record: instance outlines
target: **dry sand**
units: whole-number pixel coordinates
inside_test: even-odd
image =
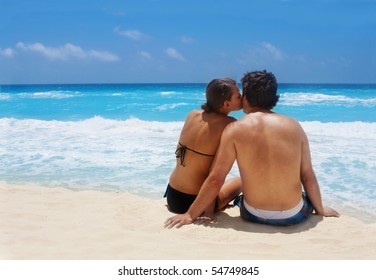
[[[50,188],[35,186],[20,186],[0,184],[0,259],[13,260],[95,260],[177,260],[181,259],[196,260],[208,259],[233,260],[240,259],[277,260],[283,259],[292,260],[345,260],[349,259],[354,260],[376,259],[376,223],[366,223],[343,214],[340,218],[324,218],[314,215],[304,224],[286,227],[275,227],[244,222],[240,217],[238,207],[229,208],[218,214],[217,222],[208,225],[192,224],[179,229],[164,229],[164,221],[172,215],[167,209],[164,199],[156,200],[140,197],[123,192],[107,192],[88,190],[77,191],[64,188]]]

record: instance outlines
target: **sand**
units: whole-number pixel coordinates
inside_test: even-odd
[[[164,229],[164,220],[173,215],[167,210],[165,199],[155,200],[141,197],[123,192],[107,192],[91,190],[73,190],[66,188],[49,188],[37,186],[25,186],[0,184],[0,259],[7,260],[209,260],[357,260],[376,260],[376,223],[366,223],[342,213],[341,218],[324,218],[314,215],[304,224],[286,227],[275,227],[244,222],[240,217],[238,207],[231,207],[219,213],[216,222],[208,225],[194,224],[177,229]]]

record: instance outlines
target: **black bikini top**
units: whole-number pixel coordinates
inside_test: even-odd
[[[186,166],[184,164],[185,155],[186,151],[187,150],[191,151],[195,153],[204,156],[213,157],[216,155],[211,155],[202,153],[189,148],[187,146],[183,145],[179,142],[180,147],[176,149],[175,154],[176,154],[176,158],[180,158],[180,165]]]

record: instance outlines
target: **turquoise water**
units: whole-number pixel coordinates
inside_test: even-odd
[[[52,187],[60,186],[78,189],[123,190],[154,198],[161,198],[174,163],[174,150],[184,119],[189,111],[198,108],[205,99],[205,84],[102,84],[94,85],[0,85],[0,178],[2,182],[22,184],[31,183]],[[299,120],[306,131],[310,142],[313,164],[321,186],[324,202],[343,211],[354,213],[360,211],[372,219],[376,213],[376,85],[315,85],[281,84],[279,88],[280,100],[275,110]],[[236,165],[229,176],[238,175]],[[233,116],[240,118],[243,112],[235,112]]]
[[[198,107],[205,99],[205,84],[93,84],[89,85],[6,85],[0,86],[0,117],[47,120],[76,121],[87,119],[96,116],[100,116],[107,119],[125,120],[133,117],[149,121],[184,121],[187,112]],[[295,118],[301,121],[340,122],[362,121],[369,122],[376,122],[376,85],[315,85],[281,84],[279,87],[280,101],[275,110]],[[241,117],[242,113],[237,113],[236,116]]]

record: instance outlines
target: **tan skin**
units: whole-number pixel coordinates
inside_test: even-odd
[[[186,224],[192,223],[216,195],[224,182],[226,175],[230,170],[235,160],[237,160],[241,178],[243,195],[246,202],[254,207],[265,210],[287,210],[296,206],[302,197],[302,185],[317,214],[327,217],[339,217],[338,212],[328,207],[323,207],[319,185],[312,166],[308,139],[303,129],[297,121],[271,111],[253,107],[243,97],[243,110],[247,115],[239,120],[228,125],[222,134],[221,143],[216,157],[213,168],[195,201],[191,206],[187,213],[169,218],[165,223],[166,227],[171,228],[175,226],[180,227]]]
[[[207,154],[212,155],[216,154],[224,128],[230,123],[237,120],[227,115],[232,111],[240,110],[242,108],[241,99],[241,95],[237,86],[233,86],[231,101],[225,101],[219,112],[205,112],[201,110],[194,110],[188,116],[183,127],[179,138],[179,142],[187,146],[191,149]],[[175,168],[169,177],[169,182],[173,188],[181,192],[189,194],[197,195],[203,183],[209,174],[215,157],[203,156],[187,150],[184,162],[184,166],[180,164],[180,159],[177,159]],[[212,216],[214,211],[224,207],[235,197],[240,193],[240,183],[234,184],[233,181],[228,181],[219,192],[218,197],[218,209],[214,209],[215,196],[212,201],[213,203],[207,207],[205,212],[207,216]]]

